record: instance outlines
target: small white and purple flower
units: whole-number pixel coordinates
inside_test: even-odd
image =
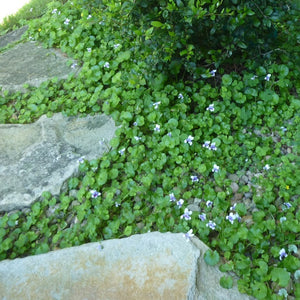
[[[187,143],[191,146],[193,142],[192,142],[194,139],[194,137],[190,135],[189,135],[187,139],[184,140],[184,143]]]
[[[192,211],[191,211],[187,208],[185,208],[184,213],[180,218],[183,219],[184,218],[186,220],[191,220]]]
[[[124,148],[120,150],[117,152],[121,155],[124,155],[126,149]]]
[[[288,255],[283,247],[279,252],[279,259],[281,260],[288,256]]]
[[[160,125],[156,124],[154,130],[154,131],[159,132],[160,132]]]
[[[64,22],[65,25],[69,25],[70,19],[66,18]]]
[[[110,68],[110,66],[109,62],[107,62],[104,64],[104,68]]]
[[[210,75],[214,77],[217,71],[215,68],[214,70],[213,70],[208,73],[212,74]]]
[[[200,214],[199,213],[199,218],[201,221],[205,221],[206,219],[206,214],[204,213]]]
[[[213,206],[213,202],[209,200],[207,201],[206,202],[206,206],[208,207],[212,207]]]
[[[92,198],[96,198],[100,196],[101,194],[101,193],[95,190],[92,190],[90,191],[91,195]]]
[[[216,173],[219,172],[219,168],[220,169],[218,165],[214,164],[212,171],[212,172]]]
[[[185,97],[180,93],[178,96],[179,99],[183,99]]]
[[[267,81],[269,81],[271,76],[271,74],[267,74],[264,79]]]
[[[214,142],[212,142],[210,146],[210,150],[216,151],[217,149],[217,148]]]
[[[235,214],[231,212],[230,212],[228,216],[226,216],[226,218],[232,225],[236,219],[237,220],[240,221],[241,219],[238,213],[235,213]]]
[[[184,202],[184,201],[185,200],[181,199],[177,201],[177,205],[180,209],[181,208]]]
[[[207,110],[213,112],[215,108],[214,109],[214,104],[210,104],[206,109]]]
[[[208,227],[212,229],[213,230],[215,230],[216,226],[216,223],[210,220],[206,225],[206,227]]]
[[[195,235],[191,232],[193,232],[193,229],[191,229],[186,233],[184,234],[184,238],[185,237],[187,242],[191,240],[190,239]]]
[[[161,103],[160,101],[158,102],[153,103],[154,109],[158,109],[158,108]]]
[[[203,145],[201,145],[205,148],[210,149],[210,141],[205,141]]]
[[[271,168],[270,167],[269,164],[267,164],[262,168],[267,171]]]
[[[199,180],[200,179],[196,176],[191,176],[192,183],[193,182],[198,182]]]
[[[172,194],[169,194],[170,200],[170,202],[175,202],[176,201],[176,197],[175,197],[174,193],[170,193]]]

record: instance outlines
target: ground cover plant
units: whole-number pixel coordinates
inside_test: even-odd
[[[3,214],[0,220],[0,258],[4,259],[42,253],[52,250],[106,239],[119,238],[150,231],[170,232],[182,232],[188,241],[194,234],[213,249],[205,254],[206,263],[213,265],[221,262],[220,270],[225,273],[219,284],[230,289],[234,283],[228,270],[239,275],[238,287],[240,291],[261,299],[291,299],[300,297],[300,223],[299,197],[300,101],[299,11],[293,1],[255,1],[202,1],[95,1],[75,0],[64,3],[52,2],[44,16],[29,23],[28,39],[39,41],[46,47],[57,47],[76,60],[81,70],[62,82],[54,78],[37,88],[27,87],[28,93],[3,94],[0,98],[0,123],[30,123],[44,114],[50,115],[61,111],[68,115],[105,113],[111,116],[119,127],[104,156],[92,161],[81,159],[78,163],[80,175],[69,180],[67,190],[57,198],[45,191],[42,200],[33,204],[30,209]]]

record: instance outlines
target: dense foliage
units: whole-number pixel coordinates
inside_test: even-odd
[[[119,127],[104,156],[94,161],[80,160],[79,165],[80,176],[68,180],[68,190],[56,198],[46,191],[41,202],[35,203],[28,211],[7,213],[0,218],[0,259],[13,258],[104,239],[119,238],[155,230],[161,231],[184,232],[188,239],[192,232],[213,249],[205,255],[206,262],[212,265],[222,261],[220,268],[222,272],[233,271],[240,277],[238,285],[240,291],[254,296],[258,299],[282,299],[288,297],[300,297],[299,250],[300,235],[299,160],[300,141],[299,22],[299,11],[292,1],[222,1],[210,0],[182,1],[95,1],[76,0],[65,3],[53,2],[44,16],[30,23],[27,39],[41,41],[45,47],[58,47],[76,60],[81,69],[62,82],[54,78],[37,88],[28,87],[28,93],[4,94],[0,99],[0,123],[31,123],[43,114],[49,115],[61,111],[67,115],[105,113],[111,115]],[[232,287],[232,278],[227,273],[219,283],[226,288]]]

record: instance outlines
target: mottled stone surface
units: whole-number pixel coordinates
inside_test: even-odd
[[[26,31],[28,28],[28,26],[25,26],[23,27],[8,33],[6,35],[0,36],[0,49],[5,47],[9,44],[15,43],[16,42],[20,40],[22,36]]]
[[[30,205],[40,197],[43,191],[49,191],[55,195],[60,193],[63,183],[78,171],[78,159],[83,156],[87,159],[94,159],[100,157],[107,149],[105,145],[101,142],[103,138],[108,142],[114,135],[115,129],[114,122],[108,117],[104,115],[89,116],[84,118],[76,117],[66,117],[61,114],[55,114],[51,119],[43,115],[36,123],[23,125],[19,124],[0,124],[0,211],[7,211],[22,208]]]
[[[203,300],[244,300],[252,298],[238,293],[236,288],[229,290],[223,289],[219,284],[219,279],[222,274],[217,267],[208,266],[203,260],[203,256],[207,248],[202,242],[193,237],[193,242],[187,242],[182,234],[162,233],[155,232],[140,235],[136,235],[123,239],[103,241],[101,244],[93,243],[20,259],[0,261],[0,294],[6,300],[30,300],[34,299],[45,300],[55,299],[60,300],[120,300],[176,299]]]
[[[0,54],[0,86],[3,90],[16,91],[25,91],[22,85],[27,84],[38,87],[43,82],[54,77],[56,77],[60,79],[67,78],[69,74],[78,72],[78,68],[77,65],[74,69],[67,65],[69,58],[64,53],[57,49],[46,49],[37,43],[35,42],[28,42],[19,44],[11,48]]]

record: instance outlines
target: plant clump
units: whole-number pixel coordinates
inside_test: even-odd
[[[119,127],[107,153],[101,158],[90,161],[82,159],[78,162],[79,175],[68,180],[68,190],[56,198],[46,191],[41,200],[28,209],[2,214],[0,221],[0,259],[21,257],[100,240],[125,237],[150,231],[170,232],[182,232],[188,241],[194,234],[212,248],[203,257],[208,264],[214,265],[222,261],[220,268],[222,272],[234,271],[239,277],[238,290],[261,299],[300,298],[299,267],[300,216],[299,161],[300,140],[299,57],[299,11],[293,1],[288,1],[281,7],[281,1],[219,1],[174,1],[108,1],[73,0],[65,3],[51,2],[46,13],[42,18],[30,21],[27,39],[39,41],[46,47],[57,47],[74,59],[81,68],[79,73],[60,81],[54,78],[36,88],[28,87],[28,93],[3,94],[0,98],[0,123],[31,123],[43,114],[51,115],[61,111],[68,115],[105,113],[111,116]],[[228,275],[224,275],[219,283],[225,288],[231,288],[234,280]]]

